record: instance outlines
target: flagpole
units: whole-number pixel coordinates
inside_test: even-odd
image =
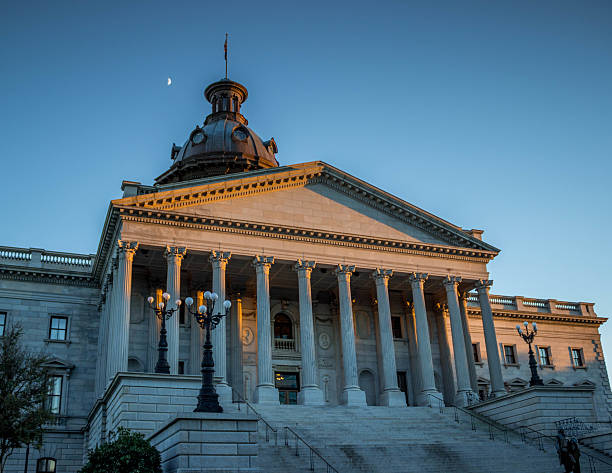
[[[225,79],[228,79],[228,58],[227,53],[228,37],[228,33],[226,33],[225,44],[224,43],[225,61]]]

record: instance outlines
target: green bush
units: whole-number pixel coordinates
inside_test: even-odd
[[[150,445],[141,433],[133,432],[124,428],[119,428],[115,440],[97,447],[89,451],[87,464],[78,473],[162,473],[160,455],[156,448]]]

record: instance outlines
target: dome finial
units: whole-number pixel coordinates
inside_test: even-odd
[[[225,79],[228,79],[228,33],[226,33],[225,36],[224,50],[225,62]]]

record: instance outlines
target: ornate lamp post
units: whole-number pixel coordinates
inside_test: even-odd
[[[150,295],[147,299],[148,303],[154,311],[156,316],[161,320],[161,326],[159,343],[158,348],[159,356],[155,368],[155,373],[170,374],[170,367],[167,358],[168,345],[166,335],[167,335],[166,324],[165,322],[180,308],[182,301],[179,299],[175,300],[176,308],[172,309],[167,308],[167,303],[171,297],[170,294],[166,292],[162,294],[162,299],[167,302],[160,301],[157,307],[154,306],[154,297]]]
[[[213,314],[218,295],[207,291],[203,294],[206,301],[206,305],[200,305],[195,311],[191,310],[194,300],[190,297],[186,298],[185,303],[190,313],[194,315],[196,321],[205,332],[205,341],[203,347],[203,357],[201,366],[202,380],[202,384],[198,398],[198,404],[193,412],[223,412],[223,408],[220,406],[213,382],[214,364],[211,339],[210,335],[211,331],[219,324],[223,317],[228,316],[231,305],[230,301],[223,301],[223,307],[226,313]]]
[[[537,333],[537,326],[535,322],[532,323],[532,329],[530,332],[528,322],[524,321],[525,332],[523,332],[519,324],[515,326],[519,334],[528,345],[529,347],[529,366],[531,371],[531,375],[530,386],[543,385],[543,383],[537,372],[537,363],[535,359],[534,353],[532,349],[532,344],[535,337]]]

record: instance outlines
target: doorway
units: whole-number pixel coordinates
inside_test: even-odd
[[[299,391],[299,373],[295,372],[275,372],[275,386],[278,390],[280,404],[292,405],[297,404],[297,394]]]
[[[407,390],[407,381],[406,372],[397,372],[397,381],[400,391],[404,393],[406,404],[408,407],[410,405],[409,400],[409,398]]]
[[[372,406],[376,406],[376,393],[375,382],[373,374],[368,370],[363,370],[359,375],[359,385],[361,389],[365,392],[367,405]]]

